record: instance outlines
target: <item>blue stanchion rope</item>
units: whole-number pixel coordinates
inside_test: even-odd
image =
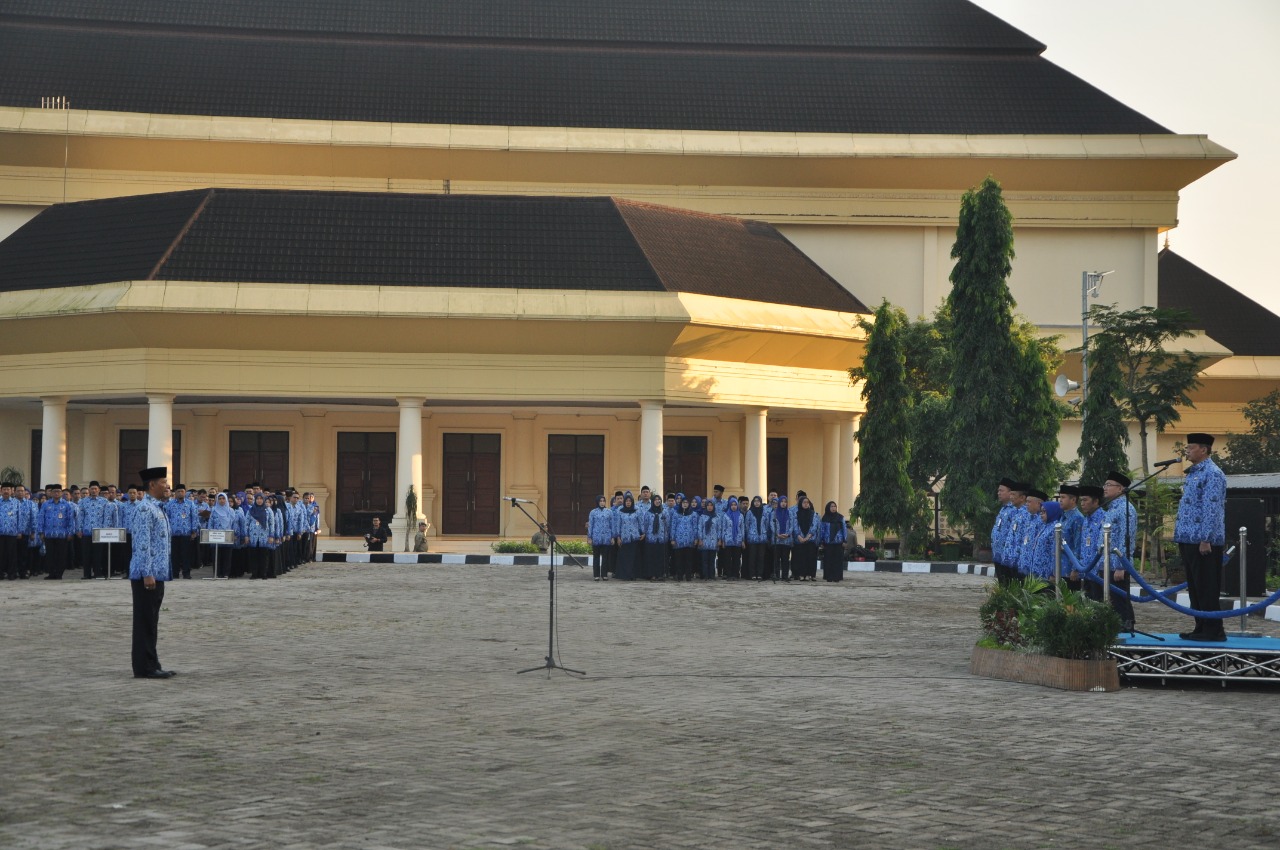
[[[1149,584],[1122,555],[1114,555],[1114,563],[1118,563],[1142,588],[1150,593],[1150,597],[1140,597],[1128,594],[1131,600],[1137,602],[1148,602],[1157,600],[1174,610],[1189,616],[1207,619],[1224,619],[1243,616],[1261,611],[1280,600],[1280,590],[1263,600],[1243,608],[1223,611],[1200,611],[1184,606],[1169,598],[1165,594],[1174,593],[1186,587],[1186,583],[1161,591]],[[1102,579],[1093,574],[1101,558],[1101,552],[1087,571],[1082,569],[1077,558],[1065,543],[1062,550],[1068,557],[1075,569],[1096,583],[1102,584]],[[1113,585],[1112,593],[1127,592]]]

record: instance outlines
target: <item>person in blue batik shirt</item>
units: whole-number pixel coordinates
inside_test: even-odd
[[[165,584],[171,577],[170,551],[171,539],[168,519],[162,507],[169,495],[166,467],[154,467],[140,472],[146,494],[135,510],[131,529],[133,542],[129,571],[133,605],[132,666],[135,678],[166,679],[174,675],[173,671],[163,669],[158,658],[157,646],[159,613],[163,602]]]
[[[846,567],[843,543],[847,540],[847,531],[845,525],[845,517],[839,512],[835,501],[827,501],[819,528],[819,541],[821,545],[823,580],[829,582],[838,582],[842,580]]]
[[[1129,502],[1126,495],[1131,479],[1121,471],[1109,471],[1103,486],[1104,496],[1107,500],[1104,505],[1105,515],[1102,522],[1111,524],[1110,546],[1131,560],[1135,549],[1138,528],[1137,509]],[[1125,592],[1110,593],[1111,604],[1122,620],[1122,630],[1131,632],[1134,627],[1134,610],[1129,597],[1130,580],[1128,572],[1121,566],[1113,564],[1111,584]],[[1100,598],[1101,586],[1091,583],[1098,593]]]
[[[609,573],[614,566],[615,514],[607,505],[607,498],[601,494],[596,501],[596,508],[590,512],[586,526],[587,534],[593,550],[592,562],[594,581],[607,580]]]
[[[1021,497],[1016,491],[1018,483],[1012,479],[1004,478],[998,483],[997,496],[1000,505],[990,534],[993,564],[995,568],[996,576],[1000,584],[1007,584],[1016,575],[1016,571],[1005,565],[1004,556],[1004,546],[1009,533],[1009,528],[1013,521],[1013,515],[1020,505]]]
[[[1034,538],[1028,551],[1024,554],[1022,562],[1029,575],[1050,582],[1046,592],[1053,593],[1055,533],[1055,525],[1062,517],[1062,509],[1060,503],[1053,501],[1044,501],[1037,522],[1033,527]]]
[[[74,505],[66,500],[60,484],[51,484],[46,487],[47,498],[40,509],[37,520],[37,530],[45,548],[45,562],[48,572],[46,579],[61,580],[70,560],[72,539],[77,532],[77,513]]]
[[[1083,519],[1080,524],[1078,544],[1072,549],[1080,566],[1087,571],[1094,562],[1100,552],[1102,527],[1105,512],[1101,510],[1103,491],[1101,487],[1083,484],[1078,486],[1079,493],[1078,504]],[[1067,586],[1074,590],[1088,590],[1081,572],[1072,568],[1067,576]]]
[[[1185,455],[1192,465],[1186,472],[1175,524],[1174,540],[1179,546],[1180,555],[1185,568],[1191,608],[1202,611],[1219,610],[1223,547],[1225,543],[1225,515],[1226,477],[1211,457],[1214,436],[1204,433],[1188,434]],[[1190,632],[1180,633],[1181,638],[1188,640],[1220,642],[1226,639],[1223,619],[1195,618],[1195,628]]]

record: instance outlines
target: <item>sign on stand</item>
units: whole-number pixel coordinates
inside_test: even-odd
[[[235,545],[235,535],[233,530],[217,529],[201,529],[200,534],[200,543],[213,546],[215,554],[213,580],[218,579],[219,551],[221,547]]]
[[[128,540],[127,530],[123,528],[99,528],[92,531],[92,542],[104,544],[123,544]],[[112,573],[112,557],[113,545],[107,545],[107,569],[106,578],[110,580]],[[126,565],[122,578],[128,578],[128,566]]]

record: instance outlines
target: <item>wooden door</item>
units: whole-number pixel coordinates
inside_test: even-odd
[[[142,484],[138,480],[138,472],[148,467],[148,429],[121,429],[119,439],[119,460],[117,485],[122,492],[133,484]],[[181,474],[181,432],[175,429],[172,433],[173,461],[168,478],[171,486],[182,483]]]
[[[785,437],[769,437],[766,442],[767,466],[766,472],[767,490],[781,494],[789,494],[788,486],[789,470],[789,440]],[[767,494],[758,494],[762,496],[767,498]],[[748,494],[752,496],[757,494]]]
[[[603,493],[604,435],[548,435],[548,519],[550,526],[557,534],[574,535],[583,534],[589,513],[595,506],[595,499]]]
[[[354,536],[364,535],[372,525],[372,516],[379,516],[385,525],[389,525],[395,513],[396,434],[385,432],[340,432],[338,436],[336,512],[336,522],[339,535]]]
[[[282,431],[231,431],[229,437],[229,474],[228,485],[237,489],[256,481],[266,490],[279,490],[289,485],[289,433]]]
[[[501,485],[501,436],[497,434],[444,434],[442,458],[442,491],[441,534],[498,534],[500,529]]]
[[[707,480],[708,456],[708,441],[707,437],[689,436],[664,436],[663,470],[663,492],[683,493],[687,496],[709,496]]]

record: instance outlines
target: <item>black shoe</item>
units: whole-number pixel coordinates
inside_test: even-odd
[[[173,671],[165,670],[156,670],[143,673],[135,673],[134,678],[155,679],[167,679],[172,677],[175,675]]]
[[[1193,638],[1193,640],[1197,640],[1203,642],[1225,642],[1227,639],[1225,633],[1218,633],[1216,634],[1203,634]]]
[[[1198,640],[1199,636],[1196,632],[1192,631],[1188,632],[1183,632],[1178,634],[1178,637],[1183,640]]]
[[[1132,621],[1126,621],[1122,623],[1121,632],[1134,633],[1135,631],[1135,623]]]

